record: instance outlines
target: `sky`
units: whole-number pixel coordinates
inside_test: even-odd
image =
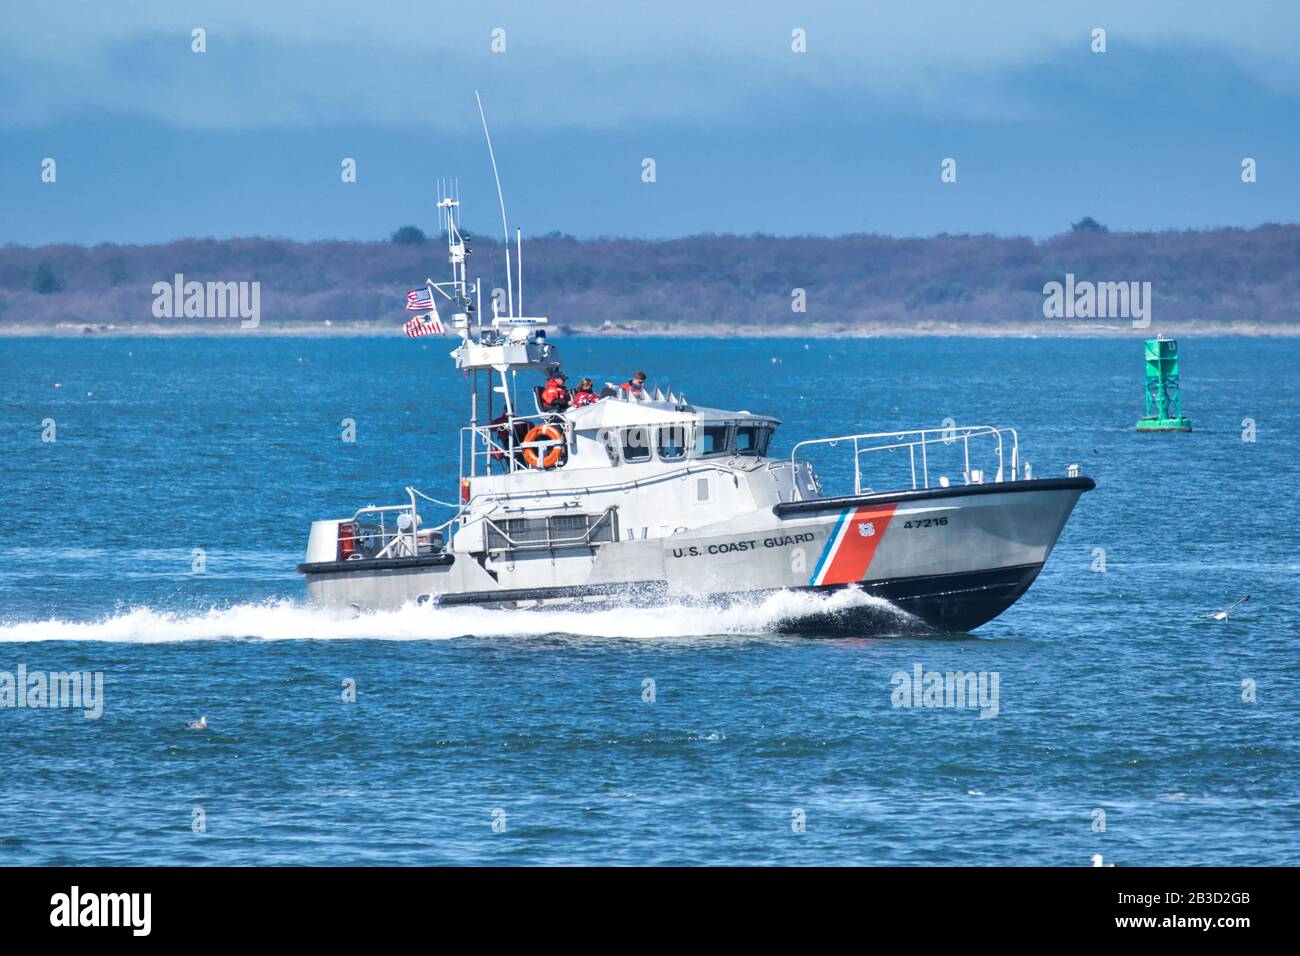
[[[502,222],[473,91],[479,90],[487,113],[512,232],[662,238],[703,233],[932,235],[947,232],[1051,237],[1088,214],[1116,230],[1198,229],[1300,221],[1300,3],[1151,0],[1116,2],[892,0],[855,3],[685,0],[491,3],[221,0],[217,2],[6,0],[0,36],[0,243],[149,243],[185,237],[276,236],[300,239],[379,239],[406,222],[434,230],[437,180],[458,177],[466,227],[497,236]],[[1255,160],[1256,182],[1242,182],[1242,161]],[[944,159],[955,160],[956,181],[941,181]],[[342,181],[343,160],[355,160],[356,182]],[[192,50],[194,29],[205,30],[206,53]],[[1105,29],[1105,52],[1093,52],[1095,29]],[[41,178],[46,159],[55,160],[53,183]]]

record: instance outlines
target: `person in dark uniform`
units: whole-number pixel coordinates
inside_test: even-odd
[[[515,420],[511,426],[511,417],[509,411],[504,411],[489,423],[494,429],[495,443],[491,450],[491,457],[493,461],[503,461],[506,456],[506,449],[511,448],[511,431],[513,431],[514,444],[515,450],[514,456],[517,461],[522,462],[521,452],[518,446],[522,443],[529,428],[528,421],[521,419]]]

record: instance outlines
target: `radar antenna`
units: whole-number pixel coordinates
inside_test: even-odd
[[[506,261],[507,293],[508,316],[514,317],[512,272],[510,258],[510,248],[507,220],[502,190],[487,123],[479,92],[475,89],[475,96],[481,118],[490,159],[496,183],[503,228],[503,238]]]

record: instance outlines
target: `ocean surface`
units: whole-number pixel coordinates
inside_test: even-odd
[[[1076,462],[1099,486],[1082,498],[1043,574],[1017,606],[972,634],[916,634],[904,618],[882,633],[832,637],[801,626],[822,600],[789,594],[718,609],[631,606],[588,613],[415,608],[351,617],[306,608],[298,564],[312,518],[348,516],[362,503],[398,503],[407,484],[446,500],[456,496],[457,430],[467,415],[466,387],[446,356],[450,341],[248,337],[204,339],[0,339],[0,703],[5,675],[82,671],[102,674],[101,716],[70,708],[0,707],[0,864],[686,864],[1087,865],[1094,852],[1115,865],[1300,864],[1300,507],[1297,503],[1300,340],[1184,338],[1180,343],[1188,434],[1136,435],[1144,372],[1140,339],[573,340],[561,341],[569,373],[620,382],[638,367],[698,403],[772,413],[783,419],[774,454],[804,438],[894,428],[987,422],[1015,426],[1036,476],[1059,475]],[[893,707],[894,675],[917,668],[998,674],[997,716],[967,707]],[[1208,615],[1250,594],[1225,622]],[[828,486],[847,478],[842,466],[826,465]]]

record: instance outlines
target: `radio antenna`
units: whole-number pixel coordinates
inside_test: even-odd
[[[483,127],[497,189],[503,228],[503,240],[505,249],[508,303],[509,314],[513,316],[513,284],[511,275],[508,228],[502,190],[487,123],[479,92],[475,89],[475,96]]]

